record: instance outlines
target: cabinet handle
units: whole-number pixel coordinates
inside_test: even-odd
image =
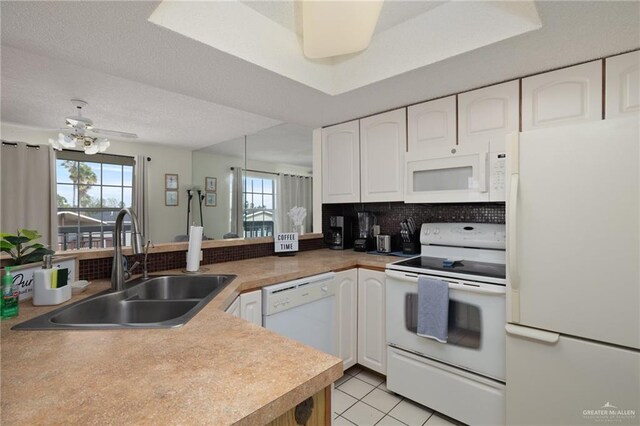
[[[558,342],[560,336],[559,334],[541,330],[527,327],[524,327],[512,324],[506,324],[505,328],[507,333],[507,334],[518,337],[522,337],[533,340],[545,343],[549,343],[554,344]]]

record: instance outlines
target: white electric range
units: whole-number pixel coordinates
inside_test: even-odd
[[[431,223],[422,225],[420,237],[422,246],[421,256],[386,264],[387,365],[387,387],[397,393],[449,416],[470,424],[505,424],[505,295],[506,291],[505,244],[505,225],[460,223]],[[426,276],[447,281],[449,286],[449,314],[447,343],[442,343],[417,335],[418,301],[417,284],[419,276]],[[456,262],[447,267],[447,260]]]

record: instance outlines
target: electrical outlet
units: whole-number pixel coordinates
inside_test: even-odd
[[[204,261],[203,260],[203,250],[201,250],[200,253],[200,262]]]
[[[373,236],[376,236],[380,234],[380,226],[378,225],[374,225],[372,229],[373,231]]]

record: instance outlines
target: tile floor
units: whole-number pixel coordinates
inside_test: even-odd
[[[462,424],[446,417],[393,393],[386,388],[385,378],[358,366],[347,369],[343,377],[336,381],[332,397],[333,425],[338,426],[346,425],[351,426],[443,426],[462,425]]]

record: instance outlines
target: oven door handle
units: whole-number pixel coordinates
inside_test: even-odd
[[[492,285],[488,286],[478,285],[480,286],[462,284],[444,279],[440,280],[446,281],[451,289],[474,293],[490,295],[502,295],[506,294],[506,288],[502,286],[494,286]],[[417,284],[419,274],[410,274],[387,270],[386,273],[387,277],[398,280],[416,284]],[[434,279],[440,279],[439,277]]]

